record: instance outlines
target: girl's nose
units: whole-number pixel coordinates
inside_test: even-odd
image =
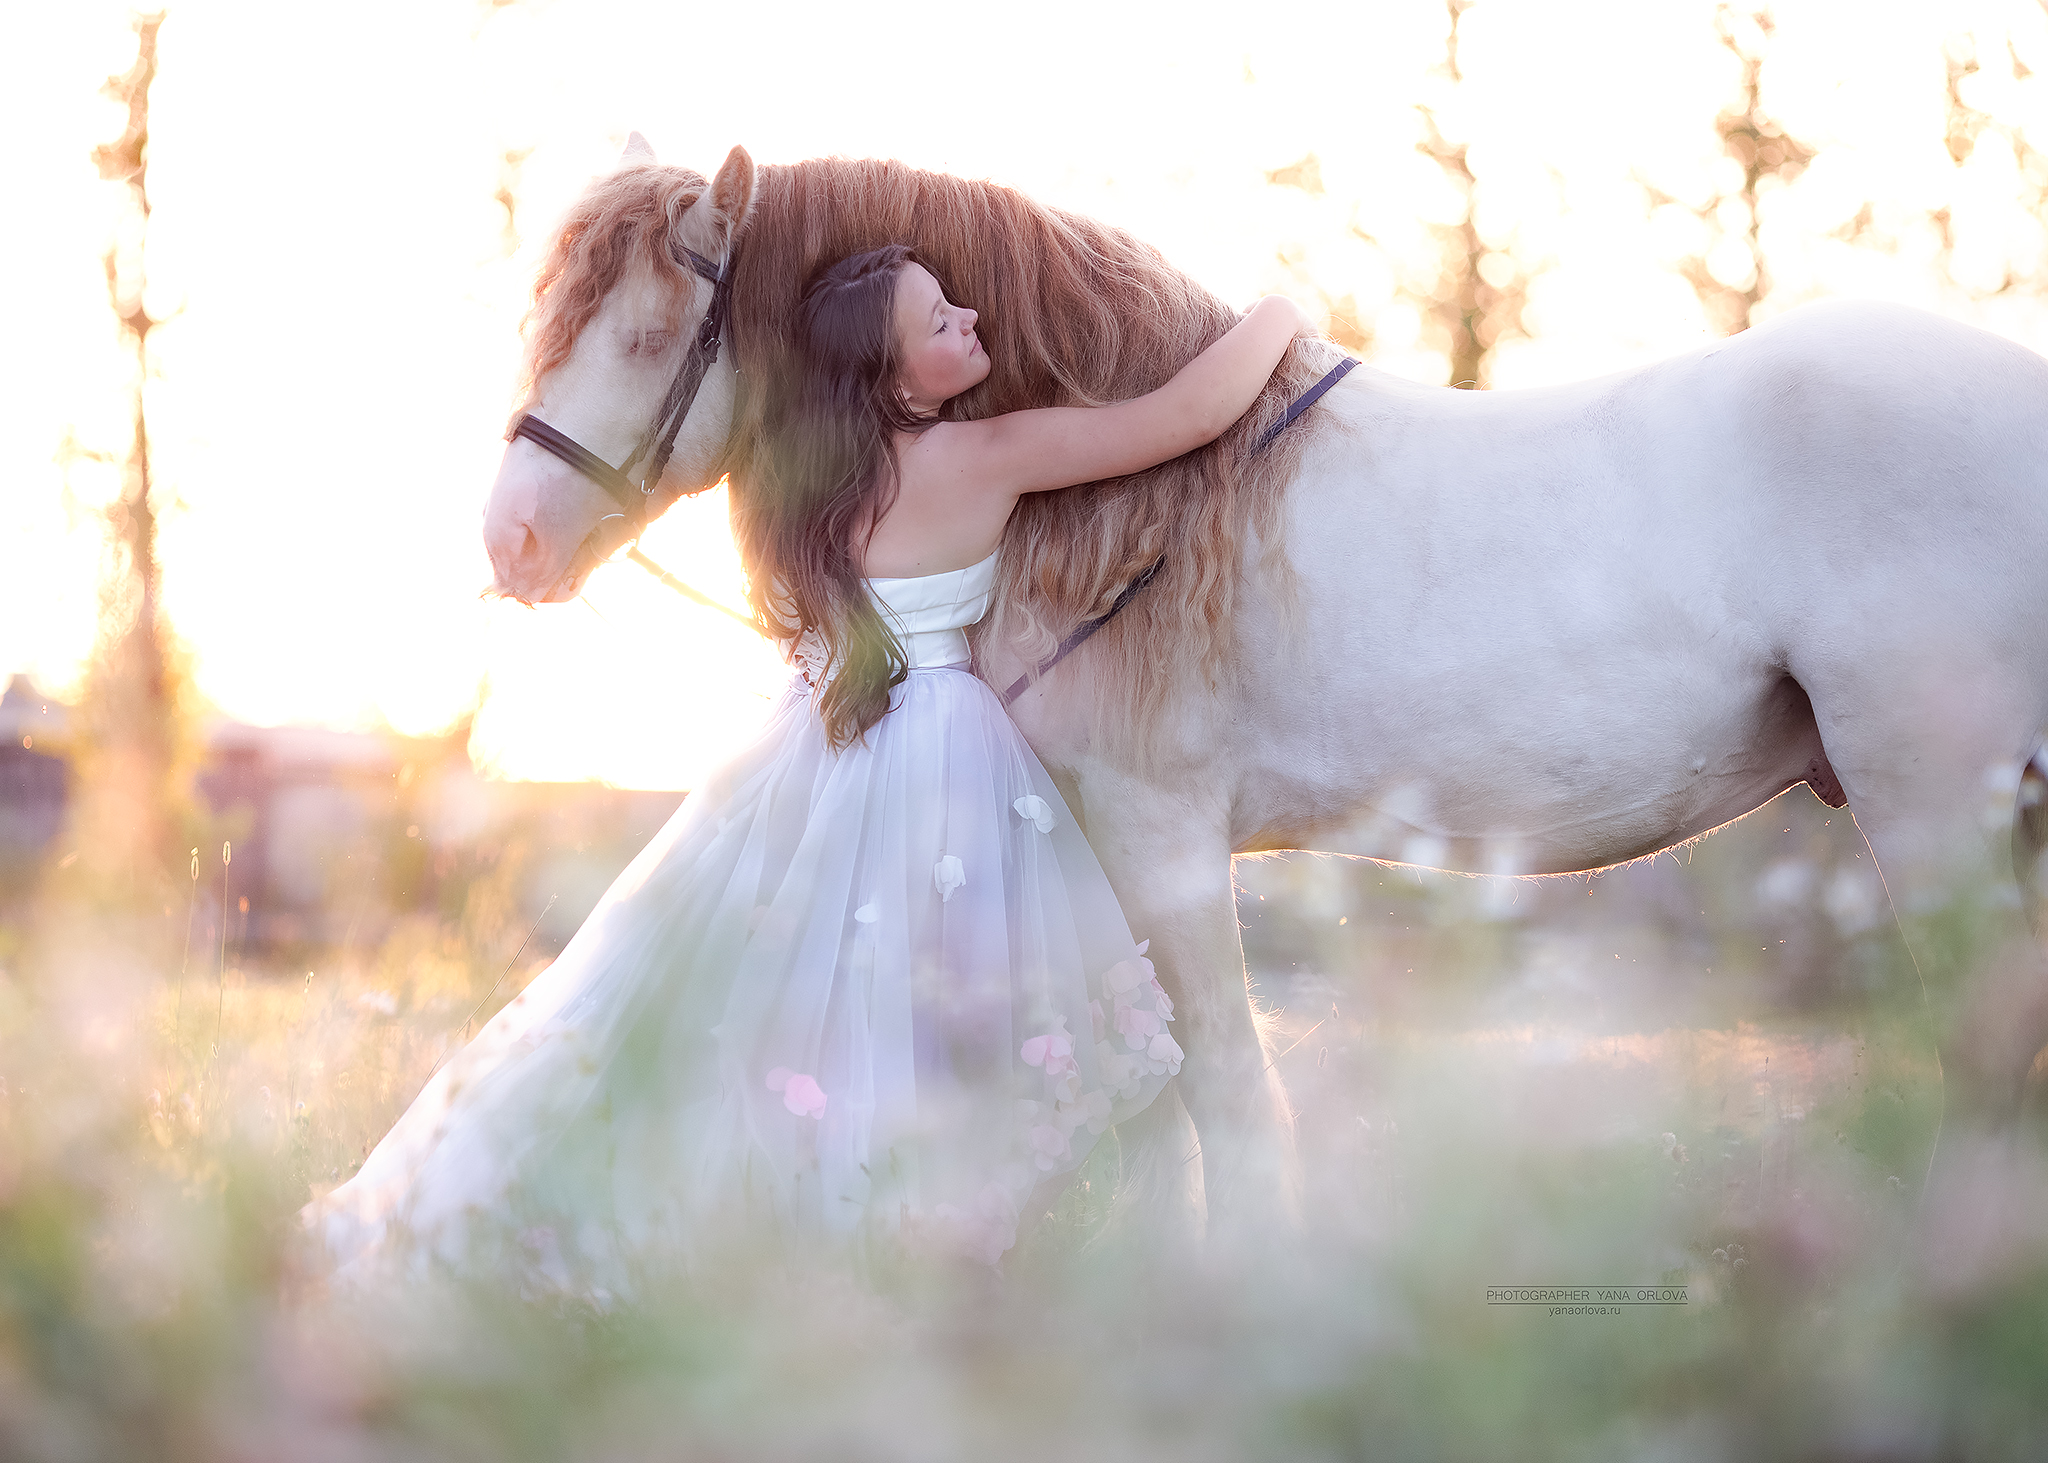
[[[971,309],[962,306],[960,314],[962,333],[968,333],[973,330],[978,319],[978,313]]]

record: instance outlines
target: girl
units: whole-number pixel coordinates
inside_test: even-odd
[[[757,742],[699,789],[613,886],[561,956],[439,1073],[352,1179],[307,1211],[344,1278],[439,1261],[511,1264],[549,1285],[604,1295],[633,1291],[647,1262],[683,1262],[753,1233],[939,1248],[994,1264],[1016,1240],[1019,1216],[1067,1180],[1102,1131],[1145,1107],[1182,1064],[1169,1002],[1053,783],[970,665],[965,630],[987,611],[1001,531],[1020,495],[1137,472],[1215,439],[1251,405],[1305,318],[1285,297],[1270,297],[1156,392],[1108,407],[1032,410],[980,421],[940,422],[939,409],[989,373],[973,310],[953,303],[911,250],[893,245],[844,260],[812,281],[798,316],[799,376],[771,407],[772,449],[757,472],[733,485],[734,519],[758,615],[787,642],[799,675]]]

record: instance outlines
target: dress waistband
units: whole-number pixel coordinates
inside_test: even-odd
[[[975,674],[971,658],[964,658],[958,661],[931,665],[915,665],[907,668],[907,674],[930,674],[946,672],[970,675]],[[792,689],[807,693],[817,688],[810,673],[801,663],[794,667]]]
[[[941,668],[970,660],[970,652],[965,631],[958,628],[906,633],[899,631],[897,637],[904,651],[909,669]]]

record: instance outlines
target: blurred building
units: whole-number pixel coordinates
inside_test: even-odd
[[[470,884],[495,874],[511,878],[512,912],[533,920],[554,901],[535,941],[542,946],[565,942],[618,872],[680,805],[682,793],[619,790],[596,784],[515,783],[479,777],[468,761],[466,727],[446,737],[405,737],[392,732],[254,726],[222,719],[207,727],[195,801],[210,830],[200,854],[200,899],[219,901],[222,842],[233,845],[227,883],[230,939],[243,947],[374,946],[400,916],[427,910],[458,917]],[[16,676],[0,705],[0,878],[25,888],[40,862],[60,858],[68,789],[68,709]]]
[[[61,830],[67,801],[68,765],[65,755],[70,720],[68,707],[45,696],[26,676],[14,676],[0,695],[0,901],[27,885],[32,872]]]

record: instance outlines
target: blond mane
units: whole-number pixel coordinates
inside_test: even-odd
[[[526,410],[538,380],[568,359],[581,332],[595,316],[608,294],[630,275],[643,271],[668,290],[676,326],[693,289],[693,278],[676,260],[670,243],[678,221],[709,187],[705,179],[692,170],[649,163],[626,166],[592,183],[570,209],[538,271],[531,306],[521,326],[526,340],[520,393]]]
[[[768,385],[790,369],[792,327],[804,285],[818,268],[886,243],[910,244],[930,266],[952,298],[977,310],[992,371],[986,382],[947,405],[949,418],[978,418],[1026,408],[1121,401],[1158,387],[1236,321],[1236,313],[1126,232],[1043,205],[1010,188],[910,168],[895,161],[826,159],[760,169],[752,208],[740,234],[728,347],[740,372],[733,427],[720,469],[740,477],[762,446]],[[1328,364],[1297,341],[1251,411],[1215,444],[1135,476],[1024,498],[1004,533],[995,610],[978,630],[978,646],[1008,645],[1034,666],[1079,622],[1104,611],[1129,581],[1164,555],[1167,568],[1088,648],[1097,732],[1114,743],[1151,728],[1182,690],[1223,681],[1249,544],[1288,581],[1281,543],[1281,495],[1309,432],[1299,425],[1254,459],[1250,444]],[[541,272],[529,325],[528,376],[535,380],[563,358],[608,291],[637,260],[674,283],[679,303],[688,282],[668,254],[666,226],[706,188],[698,174],[650,165],[628,168],[596,183],[577,205]]]

